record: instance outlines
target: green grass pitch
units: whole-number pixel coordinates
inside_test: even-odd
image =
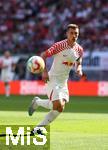
[[[70,101],[66,106],[64,112],[51,124],[50,129],[50,149],[53,150],[108,150],[108,97],[70,97]],[[27,111],[29,105],[33,97],[34,96],[10,96],[8,99],[4,96],[0,96],[0,125],[17,125],[15,124],[24,125],[34,125],[34,126],[41,121],[48,111],[48,110],[40,108],[39,108],[37,112],[34,113],[32,117],[29,117]],[[42,97],[45,98],[47,97]]]

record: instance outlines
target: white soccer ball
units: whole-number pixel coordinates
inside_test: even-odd
[[[35,74],[37,74],[43,72],[43,71],[45,67],[45,63],[42,57],[38,56],[33,56],[29,58],[27,62],[27,70],[32,73]]]

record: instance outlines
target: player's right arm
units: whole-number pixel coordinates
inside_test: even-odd
[[[46,58],[46,52],[42,52],[41,55],[41,56],[44,60],[45,64],[45,68],[42,74],[42,77],[43,81],[47,82],[49,79],[48,72],[46,66],[46,60],[47,56]]]
[[[41,53],[41,57],[44,59],[45,63],[46,64],[46,59],[47,59],[47,57],[50,57],[58,53],[63,50],[66,46],[67,43],[66,42],[65,40],[64,41],[61,41],[54,44],[48,49],[45,52]],[[48,77],[48,71],[47,71],[47,68],[45,67],[45,69],[44,72],[42,73],[42,77],[44,81],[48,81],[49,80],[49,77]],[[46,66],[46,65],[45,65]]]
[[[44,60],[45,64],[45,68],[43,73],[42,74],[42,78],[46,83],[49,79],[48,72],[46,66],[46,61],[47,57],[50,57],[58,53],[58,44],[55,43],[55,44],[48,49],[44,52],[41,53],[41,56]]]
[[[9,66],[4,64],[3,65],[3,61],[1,59],[0,64],[0,69],[7,68]]]

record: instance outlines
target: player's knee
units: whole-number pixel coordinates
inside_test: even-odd
[[[60,105],[57,105],[57,107],[53,109],[59,112],[62,112],[64,109],[64,107]]]
[[[61,112],[65,109],[63,108],[65,107],[62,106],[58,107],[57,111],[60,112]]]
[[[62,112],[64,109],[64,104],[63,104],[58,100],[56,101],[54,101],[53,104],[53,110],[57,110],[58,112]]]

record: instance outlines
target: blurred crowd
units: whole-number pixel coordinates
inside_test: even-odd
[[[55,42],[61,40],[65,38],[65,32],[66,26],[70,23],[77,23],[80,27],[80,32],[79,43],[85,48],[83,49],[93,51],[95,50],[100,51],[104,51],[108,50],[108,13],[108,4],[106,0],[95,0],[97,1],[91,0],[61,0],[57,1],[53,0],[11,0],[4,0],[0,2],[0,53],[2,53],[6,50],[10,51],[14,54],[24,54],[37,53],[37,54],[46,49]]]

